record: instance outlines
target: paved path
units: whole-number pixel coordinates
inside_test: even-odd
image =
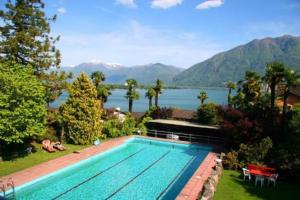
[[[210,175],[212,171],[212,166],[213,168],[216,164],[215,159],[217,158],[217,154],[210,152],[201,164],[185,186],[177,197],[176,200],[194,200],[198,199],[198,195],[202,189],[204,183]]]

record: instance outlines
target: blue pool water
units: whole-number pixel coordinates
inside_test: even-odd
[[[139,138],[130,139],[125,143],[105,153],[100,154],[42,178],[36,181],[27,184],[16,189],[16,199],[24,199],[28,200],[41,199],[60,199],[58,200],[68,199],[72,200],[77,199],[129,199],[175,199],[176,197],[211,149],[203,146],[171,143],[158,141]]]

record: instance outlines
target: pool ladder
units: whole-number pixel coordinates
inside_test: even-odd
[[[13,178],[8,178],[6,182],[6,184],[4,180],[0,180],[0,189],[2,192],[4,198],[6,198],[6,190],[10,189],[8,188],[12,189],[13,200],[14,198],[15,200],[15,185],[13,180],[11,179]]]

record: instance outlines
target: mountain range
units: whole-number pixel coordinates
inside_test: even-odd
[[[127,79],[132,78],[137,79],[138,83],[147,85],[154,84],[157,79],[159,79],[163,81],[165,85],[171,85],[174,77],[185,69],[173,66],[166,65],[159,63],[143,65],[128,67],[118,64],[112,64],[101,62],[85,62],[87,63],[82,63],[74,67],[63,67],[59,69],[68,72],[73,72],[75,78],[79,73],[84,72],[90,75],[95,71],[100,71],[104,73],[106,77],[106,83],[123,84]]]
[[[239,46],[225,52],[220,53],[202,62],[196,64],[174,77],[173,84],[176,85],[191,87],[212,86],[224,86],[225,83],[229,81],[238,81],[244,78],[245,72],[249,70],[257,72],[262,75],[265,71],[265,67],[268,62],[276,61],[283,62],[285,65],[294,70],[300,72],[300,37],[296,37],[285,35],[285,36],[274,38],[265,38],[260,40],[256,39],[244,45]]]
[[[156,80],[159,79],[163,81],[165,85],[181,87],[203,87],[214,86],[212,87],[224,86],[227,81],[238,81],[244,78],[245,71],[255,71],[262,75],[265,71],[265,67],[268,62],[276,61],[283,62],[285,65],[294,70],[300,72],[300,37],[286,35],[280,37],[272,38],[256,39],[246,44],[238,46],[230,50],[218,54],[202,62],[196,64],[187,69],[172,66],[159,63],[128,67],[118,64],[112,64],[101,62],[88,62],[80,64],[74,67],[63,67],[60,69],[68,72],[72,71],[76,77],[80,72],[84,72],[90,75],[93,71],[100,71],[104,73],[106,77],[106,83],[112,83],[123,84],[127,79],[132,78],[136,79],[140,84],[153,85]]]

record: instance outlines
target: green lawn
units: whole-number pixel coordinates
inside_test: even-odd
[[[224,170],[224,173],[218,186],[216,193],[215,192],[214,200],[291,200],[300,199],[300,182],[295,182],[278,180],[278,182],[275,188],[273,186],[265,184],[262,188],[257,186],[255,188],[253,179],[250,183],[246,181],[244,183],[242,173],[240,172],[228,170]]]
[[[6,175],[10,174],[12,173],[38,164],[61,156],[72,153],[72,152],[80,150],[87,147],[87,146],[74,145],[68,144],[64,144],[68,149],[64,151],[58,151],[53,153],[49,153],[41,149],[41,144],[34,144],[36,150],[37,151],[24,157],[18,158],[11,161],[4,161],[0,162],[0,177]]]

